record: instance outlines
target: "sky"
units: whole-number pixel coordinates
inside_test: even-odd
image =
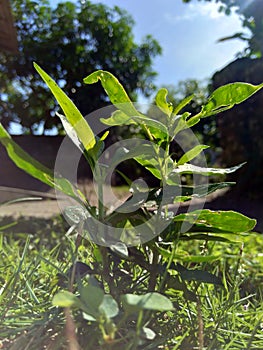
[[[145,35],[150,34],[158,41],[164,51],[161,56],[154,59],[153,69],[158,73],[155,83],[157,86],[173,84],[177,84],[179,80],[184,80],[190,78],[199,79],[203,79],[211,77],[213,73],[222,68],[235,58],[236,53],[243,50],[245,44],[240,39],[232,40],[220,43],[217,42],[218,39],[235,33],[243,30],[239,17],[235,14],[228,16],[218,12],[218,4],[194,0],[190,3],[186,4],[179,0],[93,0],[92,3],[102,3],[111,7],[116,5],[128,11],[135,21],[134,32],[135,40],[139,43]],[[58,0],[51,0],[51,4],[55,6]]]
[[[192,0],[190,3],[186,4],[181,0],[90,0],[94,3],[101,3],[112,7],[116,5],[124,9],[131,15],[135,22],[133,32],[136,42],[140,43],[143,37],[150,34],[158,41],[162,48],[162,55],[155,58],[153,64],[153,69],[158,74],[153,83],[158,87],[165,85],[177,85],[180,80],[192,79],[205,80],[211,78],[214,73],[222,68],[235,59],[235,55],[244,49],[245,43],[237,39],[224,42],[218,44],[217,40],[223,37],[231,35],[237,32],[243,31],[240,18],[235,14],[228,16],[218,12],[219,5],[213,1],[212,3],[203,1]],[[150,102],[142,96],[138,96],[138,102],[143,103]],[[50,0],[50,4],[55,7],[57,3],[66,0]],[[20,127],[12,128],[12,133],[21,133]],[[252,0],[244,0],[244,4],[251,1]],[[77,0],[69,0],[73,2],[77,2]]]

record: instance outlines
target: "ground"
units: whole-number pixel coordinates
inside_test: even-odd
[[[30,197],[29,201],[16,202],[1,206],[0,213],[0,217],[12,217],[16,219],[20,217],[31,217],[44,218],[48,219],[61,213],[66,206],[76,204],[63,195],[56,195],[54,191],[47,192],[25,191],[1,187],[1,201],[3,202],[12,199]],[[172,208],[173,211],[186,211],[190,203],[193,211],[196,208],[202,207],[215,210],[234,210],[257,220],[256,230],[263,233],[263,205],[262,201],[239,197],[230,191],[223,189],[224,190],[219,190],[205,198],[192,200],[179,206],[173,205]],[[113,190],[109,187],[105,187],[104,199],[110,209],[111,206],[116,206],[129,196],[128,190],[122,188]],[[86,183],[85,186],[82,186],[82,190],[91,201],[94,206],[96,202],[96,192],[90,183]]]

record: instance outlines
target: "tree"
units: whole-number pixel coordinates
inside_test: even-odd
[[[219,11],[223,12],[227,15],[230,15],[232,11],[234,11],[239,14],[243,26],[246,30],[243,32],[238,32],[226,37],[219,39],[219,41],[223,41],[233,39],[240,39],[247,42],[247,47],[245,48],[243,53],[239,53],[238,57],[246,57],[257,58],[262,57],[263,53],[263,10],[262,1],[254,0],[250,1],[238,0],[197,0],[200,1],[212,2],[220,3]],[[183,2],[188,3],[193,0],[183,0]],[[250,32],[248,35],[247,28]]]
[[[126,11],[117,7],[111,8],[101,4],[94,4],[89,1],[79,1],[75,4],[70,2],[59,3],[54,10],[47,0],[34,1],[30,0],[17,0],[12,3],[19,45],[19,54],[15,56],[3,53],[0,54],[0,114],[4,125],[9,127],[11,122],[19,123],[23,128],[25,132],[33,133],[41,127],[44,131],[56,127],[60,128],[60,120],[54,115],[55,103],[31,64],[35,61],[52,75],[77,106],[84,115],[107,104],[108,100],[103,90],[98,84],[96,89],[83,85],[81,80],[94,70],[101,69],[107,70],[116,75],[128,91],[131,97],[135,98],[139,91],[147,96],[153,89],[153,80],[156,74],[151,67],[153,58],[162,52],[158,42],[148,35],[141,44],[135,43],[132,31],[134,21]]]
[[[238,197],[242,196],[261,199],[263,198],[263,178],[262,174],[263,164],[263,155],[262,136],[261,132],[263,125],[262,114],[263,102],[263,98],[262,92],[249,101],[241,104],[240,108],[225,112],[223,117],[217,119],[217,128],[222,149],[221,160],[225,167],[230,164],[247,163],[238,173],[233,176],[229,176],[227,180],[236,181],[235,191]],[[250,35],[243,33],[238,33],[221,39],[221,41],[230,39],[237,38],[247,41],[247,46],[241,56],[213,75],[210,83],[213,90],[225,84],[240,81],[256,84],[262,83],[263,65],[263,10],[262,1],[254,0],[250,1],[238,0],[201,0],[204,1],[213,1],[222,3],[221,9],[228,14],[234,9],[240,14],[244,27],[250,30]],[[182,0],[189,3],[192,0]]]

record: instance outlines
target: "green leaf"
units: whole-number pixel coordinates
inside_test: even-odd
[[[143,116],[134,116],[132,119],[139,125],[149,130],[152,136],[153,136],[157,139],[166,140],[169,138],[169,134],[167,129],[165,125],[159,121]]]
[[[176,201],[177,203],[179,198],[184,199],[184,201],[189,200],[194,197],[201,198],[210,194],[214,192],[219,189],[225,188],[231,186],[235,184],[234,182],[223,182],[221,183],[214,183],[205,185],[189,186],[171,186],[167,185],[165,188],[165,192],[161,189],[157,188],[150,191],[149,193],[148,200],[153,200],[158,204],[162,202],[164,204],[170,204]]]
[[[184,281],[182,283],[180,280],[178,276],[178,275],[169,276],[168,274],[167,287],[169,289],[175,289],[173,290],[183,291],[184,296],[186,300],[189,300],[195,302],[197,301],[197,298],[196,294],[187,289],[187,287]]]
[[[102,289],[93,285],[89,284],[88,285],[84,287],[80,287],[80,300],[83,304],[82,309],[85,313],[97,319],[99,316],[99,307],[102,303],[104,297],[104,293]]]
[[[169,136],[168,131],[165,125],[157,120],[153,119],[150,118],[140,114],[141,115],[134,115],[131,117],[127,116],[123,111],[118,110],[114,112],[113,113],[110,118],[104,119],[106,118],[100,118],[101,122],[107,125],[112,126],[118,126],[135,124],[147,129],[148,129],[153,136],[158,139],[164,139],[166,140]],[[122,106],[122,109],[125,110],[125,106]]]
[[[179,264],[176,264],[176,270],[179,272],[182,279],[188,281],[196,281],[201,282],[218,285],[223,285],[222,280],[218,277],[206,271],[198,270],[190,270]]]
[[[118,315],[119,311],[119,308],[117,303],[113,298],[111,295],[104,295],[103,301],[102,302],[99,307],[99,312],[104,315],[108,318],[112,318]]]
[[[110,167],[109,169],[113,169],[119,164],[124,161],[128,159],[134,159],[152,173],[156,178],[161,179],[162,178],[161,173],[161,166],[157,157],[163,161],[164,152],[162,148],[158,146],[153,143],[143,143],[139,142],[138,146],[134,140],[134,147],[130,149],[127,147],[120,147],[115,153],[111,160]],[[170,160],[170,166],[173,167],[173,162],[174,161]]]
[[[128,248],[127,247],[124,243],[121,242],[117,242],[116,244],[110,246],[110,248],[113,252],[117,254],[123,258],[128,258],[129,256]]]
[[[112,126],[127,125],[136,124],[132,117],[128,116],[127,114],[120,110],[117,110],[112,113],[111,117],[107,118],[108,119],[102,118],[100,118],[100,121],[106,125]]]
[[[174,109],[173,114],[176,115],[187,105],[191,102],[194,96],[195,95],[191,95],[187,97],[182,100]]]
[[[149,152],[148,154],[145,153],[141,153],[141,156],[135,157],[134,159],[145,168],[153,174],[156,178],[161,180],[162,179],[161,168],[159,163],[157,159],[156,158],[156,154],[152,154],[152,158]]]
[[[80,305],[79,299],[72,293],[68,291],[59,291],[53,298],[52,303],[54,306],[65,307],[79,307]]]
[[[221,232],[220,231],[220,235],[212,235],[208,233],[203,233],[189,232],[189,234],[182,235],[180,236],[180,240],[188,241],[193,240],[212,241],[228,243],[234,243],[237,241],[231,240],[229,238],[230,234],[228,234],[228,238],[223,237]]]
[[[103,87],[109,97],[111,102],[118,108],[118,111],[115,111],[110,118],[107,119],[101,118],[101,120],[104,124],[113,126],[114,125],[129,125],[134,123],[144,126],[149,127],[155,130],[151,130],[152,134],[157,138],[162,138],[167,137],[168,133],[167,128],[160,122],[145,116],[138,111],[136,109],[127,94],[125,90],[116,77],[114,77],[110,72],[99,70],[84,78],[84,83],[89,84],[97,83],[100,80]]]
[[[195,197],[200,198],[208,195],[220,189],[228,187],[235,185],[235,182],[223,182],[219,183],[213,183],[206,185],[198,185],[194,187],[188,186],[184,186],[182,187],[182,191],[183,195],[186,195],[192,193],[192,196]]]
[[[190,127],[188,124],[187,119],[191,114],[187,112],[186,112],[181,115],[176,116],[174,119],[173,126],[171,131],[171,135],[173,135],[173,138],[181,131],[189,128]]]
[[[85,312],[82,312],[82,315],[85,320],[90,321],[92,322],[97,321],[95,317],[92,316]]]
[[[111,160],[110,166],[109,169],[113,169],[119,164],[124,161],[128,159],[132,159],[137,157],[143,155],[148,158],[157,156],[156,155],[156,153],[158,148],[159,147],[152,144],[138,142],[140,143],[136,144],[136,139],[133,146],[132,144],[132,147],[128,147],[128,145],[124,147],[119,147],[114,154]]]
[[[169,176],[171,176],[174,174],[198,174],[207,176],[212,175],[217,175],[222,174],[220,175],[228,174],[234,172],[243,166],[246,163],[242,163],[242,164],[229,168],[221,169],[223,168],[205,168],[197,166],[192,164],[188,164],[180,165],[176,168],[171,171]]]
[[[205,145],[198,145],[196,146],[187,152],[181,157],[177,163],[178,167],[180,165],[182,165],[190,161],[200,154],[203,150],[209,148],[209,146]]]
[[[105,91],[109,97],[111,102],[120,110],[124,112],[127,116],[132,116],[140,114],[136,109],[127,94],[125,90],[116,77],[110,73],[102,70],[97,70],[99,71],[94,72],[88,76],[83,80],[85,84],[92,84],[96,83],[100,80],[103,87]]]
[[[172,104],[167,102],[167,97],[168,93],[167,89],[163,88],[161,88],[157,93],[156,97],[155,98],[156,105],[158,106],[160,110],[169,116],[172,112],[173,108]]]
[[[187,124],[188,128],[190,128],[198,123],[199,123],[200,119],[201,119],[200,114],[198,114],[192,117],[188,120],[187,119]]]
[[[187,253],[183,254],[174,254],[173,256],[174,260],[178,260],[186,262],[194,262],[198,263],[203,262],[209,262],[220,259],[220,255],[209,255],[205,256],[199,255],[187,255]],[[171,256],[171,251],[167,249],[161,248],[163,247],[158,247],[159,254],[160,253],[163,257],[164,259],[169,260]],[[184,237],[186,236],[180,236],[180,239],[184,240]],[[204,236],[203,239],[205,239]],[[173,267],[170,268],[173,269]]]
[[[246,83],[240,82],[235,83],[231,83],[220,87],[213,92],[209,98],[207,103],[202,108],[201,113],[201,117],[206,117],[223,111],[232,108],[234,105],[239,104],[247,99],[258,91],[263,87],[263,83],[259,85],[254,85]]]
[[[84,150],[84,148],[81,142],[78,137],[77,133],[73,126],[69,123],[67,119],[64,115],[57,113],[56,114],[60,119],[65,131],[68,136],[81,152],[85,151]]]
[[[192,255],[186,256],[188,255],[181,255],[177,254],[173,257],[176,259],[184,262],[201,263],[208,262],[212,262],[220,259],[222,257],[219,255],[208,255],[204,256],[200,255]]]
[[[95,138],[93,133],[91,129],[86,121],[80,112],[74,104],[69,98],[61,89],[52,78],[35,63],[34,62],[34,67],[47,85],[50,89],[63,111],[68,121],[75,130],[79,139],[84,147],[87,151],[92,148],[95,144]]]
[[[127,313],[131,313],[140,311],[141,310],[167,311],[172,310],[173,310],[173,304],[168,298],[161,294],[156,292],[151,292],[143,295],[128,294],[122,295],[121,300],[124,308]]]
[[[140,146],[141,152],[139,156],[134,157],[135,160],[149,171],[157,178],[163,180],[163,175],[164,175],[162,172],[164,165],[165,160],[167,163],[167,169],[173,169],[174,168],[174,164],[173,160],[169,157],[165,157],[164,150],[160,147],[159,146],[152,143],[150,144],[144,144]],[[178,176],[174,176],[175,180],[178,180]]]
[[[98,321],[101,315],[102,316],[106,317],[109,319],[114,317],[118,315],[119,311],[119,308],[117,303],[113,298],[111,295],[102,295],[100,289],[93,286],[92,287],[94,288],[89,288],[89,289],[88,293],[93,292],[97,292],[95,288],[100,290],[99,295],[93,295],[93,296],[89,294],[88,298],[85,302],[85,305],[81,307],[84,311],[83,314],[83,318],[89,321]],[[87,289],[83,292],[87,294]]]
[[[206,227],[210,229],[217,229],[226,232],[239,233],[251,231],[256,225],[256,220],[248,218],[242,214],[232,211],[214,211],[207,209],[202,210],[197,210],[190,213],[180,214],[175,217],[173,221],[186,221],[192,224],[198,225],[202,227]]]
[[[72,197],[81,203],[80,197],[76,194],[76,190],[72,184],[67,179],[60,177],[54,178],[54,172],[50,169],[46,167],[39,162],[33,158],[27,153],[18,145],[13,141],[11,137],[0,122],[0,141],[5,148],[9,156],[16,165],[30,175],[53,188],[55,188],[60,191]]]

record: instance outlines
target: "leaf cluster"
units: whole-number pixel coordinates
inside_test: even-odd
[[[176,106],[167,100],[168,91],[164,88],[159,90],[156,96],[156,105],[164,115],[162,122],[138,111],[118,79],[109,72],[101,70],[95,71],[84,79],[85,84],[94,84],[100,82],[110,100],[116,109],[110,117],[101,121],[110,126],[137,125],[143,130],[145,142],[129,147],[120,146],[108,166],[100,163],[100,156],[107,133],[98,138],[72,101],[40,66],[34,64],[36,70],[52,92],[65,115],[59,115],[68,135],[84,155],[93,173],[98,186],[98,206],[94,207],[77,188],[66,179],[58,175],[52,176],[52,171],[44,167],[23,151],[11,138],[2,125],[0,125],[0,141],[5,147],[11,159],[22,169],[35,177],[76,200],[78,205],[69,207],[64,213],[71,226],[67,234],[75,233],[75,246],[72,253],[73,266],[64,277],[68,284],[68,290],[60,291],[53,298],[54,305],[65,308],[66,328],[75,326],[69,313],[69,308],[74,310],[76,319],[85,320],[87,327],[91,327],[94,321],[99,327],[100,333],[94,337],[94,342],[98,345],[110,347],[120,345],[125,349],[154,348],[162,338],[162,331],[153,327],[155,318],[153,313],[158,312],[161,322],[165,322],[165,315],[180,307],[176,296],[178,292],[190,303],[195,303],[198,309],[201,303],[199,287],[204,284],[215,288],[227,288],[226,278],[218,274],[207,271],[204,265],[202,269],[186,264],[211,264],[219,257],[211,253],[187,256],[178,251],[178,243],[202,241],[205,246],[219,242],[231,244],[253,229],[256,221],[233,211],[198,210],[177,215],[169,210],[168,204],[185,201],[205,195],[230,184],[224,183],[182,186],[180,180],[182,174],[198,174],[205,178],[211,175],[231,173],[239,169],[242,164],[226,169],[211,168],[193,163],[208,146],[196,145],[177,160],[170,154],[170,143],[181,133],[197,124],[200,120],[227,110],[247,99],[262,88],[263,84],[255,85],[239,82],[223,86],[214,91],[198,113],[193,115],[189,112],[179,113],[190,103],[192,96],[188,97]],[[160,186],[144,190],[134,185],[131,197],[114,210],[109,210],[103,201],[102,189],[106,176],[106,170],[110,170],[128,156],[140,164],[159,180]],[[78,262],[79,249],[84,240],[87,244],[93,263],[91,267],[82,262]],[[68,341],[77,342],[72,337],[72,332],[68,331]],[[203,344],[204,340],[200,334],[199,345]],[[123,174],[130,186],[128,174]],[[201,324],[199,315],[199,328]]]

